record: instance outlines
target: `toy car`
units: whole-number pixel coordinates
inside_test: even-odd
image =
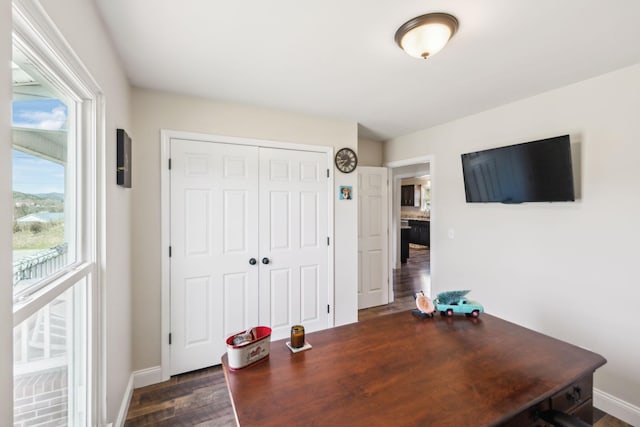
[[[434,301],[436,310],[440,311],[441,315],[451,316],[455,313],[464,314],[469,317],[477,318],[484,310],[482,305],[477,302],[468,300],[465,295],[471,291],[467,290],[463,290],[461,291],[451,291],[440,293]]]

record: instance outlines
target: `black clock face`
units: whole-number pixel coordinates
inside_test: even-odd
[[[335,157],[335,162],[336,166],[341,172],[345,173],[349,173],[355,170],[357,163],[357,157],[354,151],[348,148],[341,148],[337,153]]]

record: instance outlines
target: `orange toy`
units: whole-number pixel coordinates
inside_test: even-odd
[[[414,314],[424,318],[427,317],[433,317],[435,311],[435,307],[432,301],[428,297],[424,295],[423,290],[415,294],[416,305],[418,310],[413,310]]]

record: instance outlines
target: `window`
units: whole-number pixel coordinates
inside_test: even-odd
[[[97,231],[99,227],[95,201],[98,197],[95,165],[102,110],[99,90],[64,40],[60,38],[41,8],[28,0],[13,0],[13,98],[12,102],[13,230],[14,360],[14,421],[17,426],[44,425],[97,425],[99,409],[94,406],[105,399],[93,393],[100,390],[98,358],[100,337],[94,307],[98,307],[99,282],[95,267],[98,254]]]
[[[86,280],[83,279],[59,295],[52,301],[14,328],[14,425],[20,426],[43,425],[86,425],[86,393],[87,377],[86,362],[87,358],[86,313],[83,309],[86,305]]]
[[[429,179],[426,183],[421,186],[421,203],[420,210],[424,213],[429,213],[431,209],[431,187]]]
[[[76,136],[75,129],[68,124],[74,124],[75,103],[68,97],[56,90],[54,82],[40,74],[20,50],[14,48],[12,69],[13,79],[12,123],[13,205],[14,210],[13,229],[13,287],[15,300],[24,299],[77,260],[75,256],[77,229],[74,212],[75,204],[74,178],[77,165],[75,161]]]

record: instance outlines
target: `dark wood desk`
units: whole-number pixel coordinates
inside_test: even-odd
[[[592,423],[592,373],[606,362],[600,355],[518,326],[485,313],[478,320],[464,317],[417,319],[407,311],[310,334],[306,337],[314,348],[294,355],[286,348],[284,340],[272,342],[269,360],[235,372],[228,371],[226,353],[221,360],[238,423],[243,426],[359,426],[428,426],[533,425],[537,412],[552,407],[577,414],[587,422]]]

